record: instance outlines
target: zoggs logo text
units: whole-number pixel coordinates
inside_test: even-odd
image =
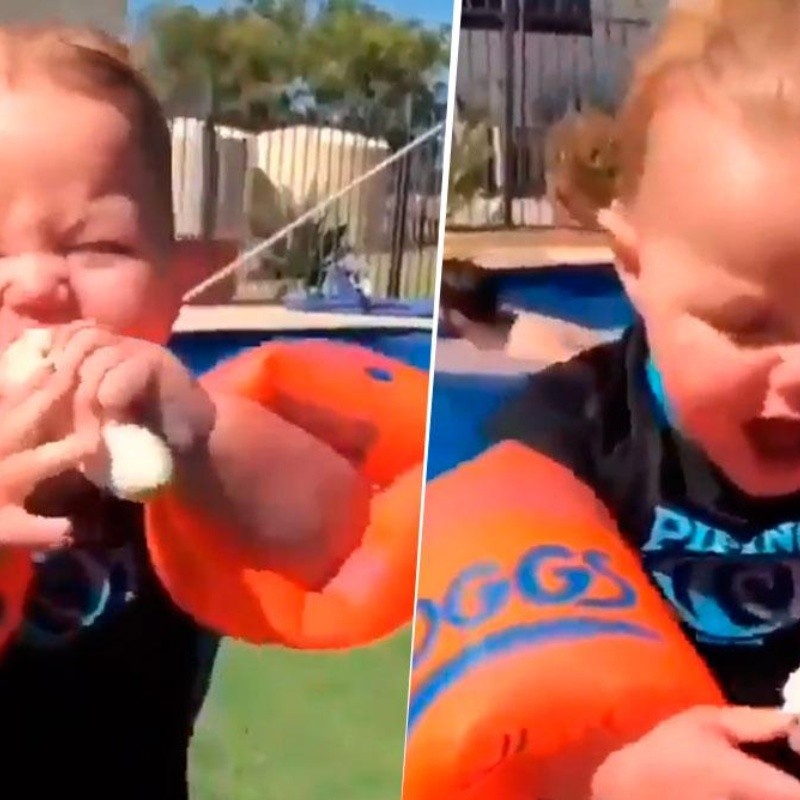
[[[435,648],[438,637],[447,626],[463,630],[473,629],[502,614],[515,597],[532,607],[545,608],[570,607],[578,615],[593,610],[626,609],[637,605],[637,595],[631,583],[611,568],[608,555],[600,550],[575,550],[563,545],[539,545],[524,553],[510,573],[491,561],[479,562],[464,569],[450,584],[439,601],[428,598],[418,599],[416,625],[421,634],[416,645],[414,656],[415,669],[422,665]],[[522,614],[516,621],[509,620],[509,624],[526,622]],[[541,616],[534,611],[532,617]]]

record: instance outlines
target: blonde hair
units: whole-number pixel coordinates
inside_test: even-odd
[[[749,122],[771,126],[800,123],[800,0],[685,0],[669,12],[650,47],[642,55],[635,66],[629,91],[618,116],[618,134],[620,138],[621,172],[617,195],[624,200],[636,195],[643,166],[650,123],[658,107],[675,88],[690,85],[701,91],[710,91],[734,103]]]
[[[118,105],[132,120],[136,128],[144,157],[153,174],[158,196],[157,203],[162,204],[171,237],[173,230],[171,157],[171,139],[166,119],[159,103],[145,78],[133,63],[129,49],[113,38],[95,29],[61,25],[13,26],[0,26],[0,88],[15,89],[26,83],[44,77],[59,87]]]

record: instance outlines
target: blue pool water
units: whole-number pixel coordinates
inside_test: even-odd
[[[516,308],[556,317],[593,329],[623,328],[633,320],[633,310],[611,265],[598,264],[589,266],[556,266],[524,272],[513,271],[498,275],[499,302]]]
[[[476,456],[485,449],[488,443],[484,430],[487,422],[514,390],[523,386],[526,378],[522,376],[499,376],[452,374],[437,371],[434,382],[429,438],[427,475],[429,480]]]
[[[196,374],[202,374],[211,369],[220,362],[243,351],[267,341],[317,338],[332,339],[366,346],[383,354],[425,370],[429,368],[431,352],[431,334],[427,331],[367,329],[320,331],[300,331],[291,333],[268,331],[221,331],[180,333],[175,335],[170,344],[171,350]]]
[[[531,311],[566,320],[593,329],[621,329],[633,321],[633,311],[612,268],[607,264],[588,267],[561,266],[524,272],[497,273],[497,279],[500,302],[516,308]],[[460,374],[437,371],[434,384],[428,456],[428,479],[433,478],[482,452],[489,443],[486,429],[491,418],[514,392],[521,389],[528,377],[524,375],[503,376]]]

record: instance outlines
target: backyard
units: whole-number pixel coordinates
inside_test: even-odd
[[[410,633],[404,632],[376,646],[344,654],[308,654],[225,643],[218,660],[212,688],[202,714],[191,755],[190,776],[193,800],[379,800],[397,798],[400,792],[408,682]]]

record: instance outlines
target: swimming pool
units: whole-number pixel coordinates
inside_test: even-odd
[[[243,330],[184,332],[175,334],[170,343],[170,349],[196,374],[203,374],[222,361],[248,349],[268,341],[291,340],[318,338],[349,342],[370,348],[388,356],[425,370],[429,368],[431,353],[431,332],[407,329],[354,328],[350,329],[295,331]]]
[[[633,311],[610,264],[562,266],[496,273],[499,301],[516,309],[531,311],[563,319],[594,329],[624,327],[633,319]],[[526,375],[453,374],[440,369],[435,375],[428,458],[428,477],[432,478],[479,454],[488,445],[484,430],[488,419],[497,411],[510,393],[524,385]],[[225,359],[265,341],[276,340],[319,338],[347,341],[362,345],[422,369],[428,370],[431,353],[430,332],[410,329],[395,330],[354,328],[338,330],[281,331],[267,330],[181,332],[174,336],[171,345],[174,352],[197,373],[201,374]]]
[[[496,279],[499,303],[515,309],[535,312],[559,318],[594,330],[623,328],[633,321],[633,309],[611,264],[598,264],[588,265],[566,265],[538,268],[534,270],[498,272]]]
[[[496,284],[499,303],[514,309],[534,312],[561,319],[595,330],[624,328],[633,321],[633,310],[611,265],[598,264],[577,266],[569,265],[496,273],[491,277]],[[489,442],[485,430],[488,422],[513,392],[522,388],[528,376],[524,374],[502,375],[453,373],[441,368],[436,371],[433,390],[428,458],[428,480],[483,452]]]

